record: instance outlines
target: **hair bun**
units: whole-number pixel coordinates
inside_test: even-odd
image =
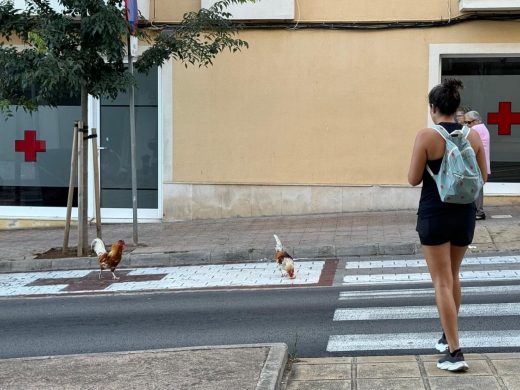
[[[460,89],[463,89],[463,84],[461,80],[455,79],[447,79],[443,81],[443,86],[452,91],[456,92]]]

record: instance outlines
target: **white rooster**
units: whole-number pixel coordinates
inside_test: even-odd
[[[274,259],[275,259],[278,265],[283,277],[285,272],[287,276],[291,279],[295,279],[295,273],[294,260],[283,248],[283,246],[280,240],[275,233],[274,236],[276,242]]]

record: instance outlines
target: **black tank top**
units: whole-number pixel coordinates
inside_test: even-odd
[[[419,204],[418,212],[417,214],[422,217],[452,213],[463,210],[475,208],[474,203],[466,204],[455,204],[442,202],[435,182],[431,176],[425,168],[423,172],[422,182],[423,182]],[[438,174],[442,162],[442,158],[435,160],[428,160],[427,163],[434,174]],[[445,128],[449,133],[462,128],[462,124],[443,122],[439,124]]]

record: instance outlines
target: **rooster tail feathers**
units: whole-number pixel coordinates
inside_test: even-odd
[[[275,250],[278,251],[282,251],[283,249],[283,248],[282,244],[280,240],[276,234],[272,235],[274,236],[276,243]]]
[[[106,253],[106,249],[104,244],[102,240],[100,238],[96,238],[92,241],[91,245],[92,251],[93,249],[97,256],[102,255],[100,254]]]

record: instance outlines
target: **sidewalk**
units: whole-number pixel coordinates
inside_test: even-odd
[[[445,373],[435,368],[436,355],[306,359],[299,359],[289,365],[283,379],[282,374],[287,358],[287,347],[274,344],[220,347],[202,347],[177,350],[151,351],[41,358],[11,359],[0,360],[0,389],[102,388],[111,389],[128,389],[139,388],[211,390],[274,389],[291,390],[376,389],[520,389],[520,354],[468,354],[470,370],[463,374]],[[297,258],[342,258],[354,256],[401,255],[421,254],[415,226],[415,211],[352,213],[197,221],[139,225],[139,247],[126,247],[121,267],[171,266],[271,260],[274,250],[273,232],[278,235],[288,250]],[[37,270],[97,269],[96,257],[56,259],[34,259],[35,255],[62,245],[63,227],[0,231],[0,272],[21,272]],[[478,222],[474,242],[470,250],[474,254],[508,253],[520,250],[520,206],[496,206],[486,208],[488,219]],[[122,239],[132,244],[132,224],[104,224],[103,238],[106,243]],[[71,246],[77,243],[76,232],[73,228],[70,240]],[[95,238],[95,225],[89,228],[89,240]]]
[[[157,389],[192,390],[215,390],[219,389],[234,390],[274,390],[278,387],[283,369],[287,360],[287,347],[283,344],[257,344],[252,345],[203,347],[144,351],[122,352],[32,358],[0,359],[0,389],[4,390],[99,389],[107,390],[114,389],[136,390]]]
[[[285,376],[281,386],[283,390],[402,390],[441,390],[445,389],[462,390],[472,389],[479,390],[520,390],[520,354],[516,353],[508,354],[468,354],[464,356],[470,368],[466,373],[451,373],[440,370],[436,367],[436,362],[440,355],[398,356],[358,357],[306,359],[300,359],[292,365],[290,373]]]
[[[140,224],[138,228],[140,246],[132,247],[132,224],[106,224],[102,226],[104,242],[114,242],[122,238],[127,243],[121,267],[166,266],[205,264],[224,262],[262,261],[273,256],[274,246],[273,232],[277,234],[293,257],[304,258],[335,257],[420,254],[420,246],[415,228],[416,216],[414,211],[401,211],[329,214],[296,216],[208,220],[168,223]],[[19,272],[35,270],[81,269],[98,267],[96,257],[60,259],[34,259],[36,254],[45,252],[54,247],[61,247],[63,242],[63,228],[39,228],[0,231],[0,272]],[[497,206],[485,208],[489,219],[478,221],[471,253],[484,253],[509,252],[520,250],[520,206]],[[72,247],[77,244],[77,229],[72,229],[69,242]],[[95,239],[95,226],[89,226],[89,240]],[[507,216],[512,218],[493,218]]]

